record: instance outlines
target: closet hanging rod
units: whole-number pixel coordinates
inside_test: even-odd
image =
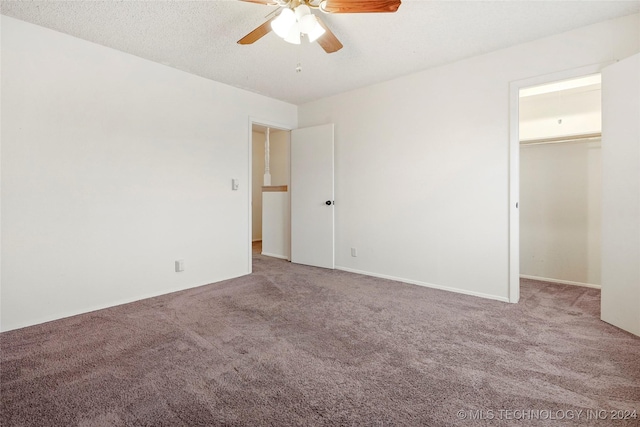
[[[600,138],[602,135],[600,131],[595,133],[581,134],[568,136],[548,138],[544,138],[523,140],[520,141],[520,145],[530,145],[551,144],[571,142],[584,142],[595,139]]]

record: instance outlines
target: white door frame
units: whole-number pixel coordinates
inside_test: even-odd
[[[612,63],[610,62],[593,64],[577,68],[510,82],[509,104],[510,122],[509,153],[509,204],[508,208],[509,218],[508,232],[509,244],[508,276],[509,290],[509,302],[518,303],[520,296],[520,269],[519,263],[520,249],[519,204],[520,169],[519,118],[519,91],[523,88],[600,73],[603,68]]]
[[[267,127],[274,129],[288,131],[295,129],[294,127],[250,116],[248,119],[248,172],[247,176],[248,196],[248,235],[247,242],[248,246],[247,259],[247,273],[252,274],[252,245],[250,244],[252,239],[252,222],[253,218],[252,207],[253,159],[252,153],[253,149],[253,140],[252,135],[253,129],[253,125],[258,125]]]

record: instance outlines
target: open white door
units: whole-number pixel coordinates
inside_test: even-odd
[[[291,136],[291,261],[295,263],[334,269],[334,124],[292,130]]]
[[[636,335],[640,335],[640,53],[602,69],[602,170],[603,174],[602,253],[601,319]]]

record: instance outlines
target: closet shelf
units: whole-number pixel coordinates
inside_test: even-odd
[[[601,138],[602,134],[601,132],[597,132],[593,133],[570,135],[558,137],[521,140],[519,145],[527,145],[550,144],[572,142],[579,142],[588,141]]]

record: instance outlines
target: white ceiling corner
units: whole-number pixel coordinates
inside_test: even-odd
[[[639,12],[640,1],[537,1],[456,1],[404,0],[397,13],[322,15],[323,19],[344,45],[344,49],[328,55],[316,44],[290,45],[271,33],[251,45],[239,45],[235,42],[264,21],[274,7],[232,0],[184,1],[10,1],[2,0],[2,14],[49,28],[214,80],[298,105],[317,99],[469,57],[602,21]],[[296,73],[297,63],[303,70]]]

